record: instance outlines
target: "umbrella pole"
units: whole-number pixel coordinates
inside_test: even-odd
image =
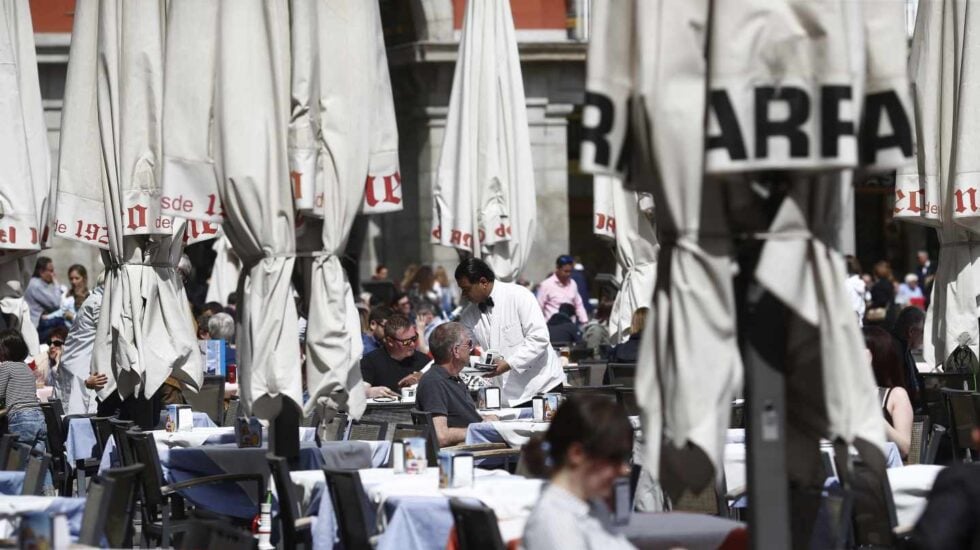
[[[739,320],[739,341],[745,370],[746,432],[747,456],[748,516],[751,548],[758,549],[792,548],[789,487],[786,460],[786,412],[784,375],[776,366],[782,357],[786,339],[785,308],[752,279],[760,245],[753,242],[747,246],[752,249],[748,258],[740,257],[740,274],[736,279],[736,296]]]
[[[270,452],[274,455],[283,457],[291,462],[291,467],[295,467],[299,457],[300,452],[299,431],[301,415],[301,409],[297,404],[286,396],[282,396],[282,406],[278,415],[270,422],[269,445]]]

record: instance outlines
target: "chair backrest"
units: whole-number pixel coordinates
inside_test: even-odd
[[[63,404],[60,399],[49,399],[46,403],[52,407],[53,411],[57,414],[58,418],[64,417],[65,415]]]
[[[351,424],[348,439],[358,441],[385,441],[387,430],[387,423],[382,422],[364,421],[353,421]]]
[[[949,432],[956,456],[961,457],[964,450],[968,452],[972,447],[972,431],[978,424],[973,404],[972,392],[964,390],[943,389],[942,392],[946,402],[951,425]]]
[[[438,457],[439,445],[434,430],[431,425],[403,424],[396,424],[392,441],[402,440],[408,438],[424,438],[426,442],[427,466],[434,467],[438,467]]]
[[[546,479],[548,476],[546,456],[543,456],[541,441],[545,438],[545,432],[537,432],[530,435],[528,443],[522,446],[514,474],[528,478],[539,479]]]
[[[193,410],[206,413],[216,425],[221,423],[225,420],[224,397],[224,388],[225,380],[224,376],[218,376],[206,375],[200,389],[196,394],[190,391],[184,392],[184,397]]]
[[[146,432],[129,431],[125,435],[128,439],[136,460],[144,465],[141,477],[141,484],[143,499],[143,509],[149,518],[156,519],[165,503],[161,488],[167,483],[164,479],[154,438],[152,433]]]
[[[45,421],[45,425],[47,433],[46,450],[54,457],[65,456],[64,431],[62,423],[62,417],[58,415],[54,406],[50,402],[41,404],[41,408]]]
[[[107,521],[114,483],[112,479],[95,477],[88,486],[79,536],[78,543],[93,547],[101,547]]]
[[[609,384],[616,385],[621,385],[630,388],[635,387],[636,367],[636,363],[610,363],[606,366],[609,379]]]
[[[31,496],[39,496],[43,494],[44,483],[51,459],[50,455],[43,453],[29,453],[25,470],[25,475],[21,494]]]
[[[110,421],[113,417],[102,417],[94,416],[89,419],[96,437],[100,453],[104,451],[109,438],[112,434],[112,426]]]
[[[137,461],[127,438],[126,433],[132,429],[136,429],[133,421],[126,421],[113,418],[109,420],[114,441],[120,457],[121,465],[126,466],[136,463]]]
[[[729,428],[744,429],[745,426],[744,415],[745,410],[743,401],[739,403],[733,403],[731,408]]]
[[[0,435],[0,468],[7,470],[7,464],[9,460],[10,454],[17,442],[17,434],[7,434]]]
[[[234,426],[235,419],[239,416],[240,406],[240,399],[237,395],[229,399],[227,408],[225,410],[222,426]]]
[[[179,547],[180,550],[224,550],[229,548],[248,549],[255,547],[255,541],[252,534],[248,531],[243,529],[238,529],[222,522],[191,519],[188,523]]]
[[[589,386],[589,374],[591,369],[586,366],[570,366],[564,368],[567,384],[571,386]]]
[[[852,461],[851,471],[847,475],[847,485],[853,495],[853,529],[855,542],[858,547],[865,546],[884,548],[894,547],[895,537],[893,530],[898,524],[888,478],[884,469],[877,470],[857,457]]]
[[[709,486],[697,493],[687,488],[680,497],[676,499],[672,499],[672,504],[671,509],[675,511],[681,511],[728,517],[729,513],[725,496],[725,490],[712,482]]]
[[[317,430],[321,441],[339,441],[347,439],[348,415],[344,413],[337,413],[331,420],[321,423]]]
[[[590,395],[605,398],[611,401],[618,402],[617,391],[621,386],[607,385],[601,386],[573,387],[565,386],[561,392],[568,396],[579,395]]]
[[[634,388],[618,388],[616,391],[617,401],[622,405],[629,416],[636,416],[640,414],[641,410],[638,404]]]
[[[110,548],[132,547],[132,539],[134,527],[135,503],[137,499],[138,489],[145,466],[141,463],[136,463],[132,465],[108,469],[103,476],[114,483],[111,497],[108,503],[108,516],[104,530],[106,540]]]
[[[438,454],[440,447],[432,422],[432,413],[430,412],[414,409],[410,411],[413,420],[413,424],[424,427],[422,438],[423,436],[426,440],[427,448],[427,462],[428,466],[433,467],[438,466]]]
[[[450,509],[454,519],[459,550],[503,550],[507,548],[502,539],[497,518],[493,510],[480,502],[470,499],[466,500],[454,497],[450,499]]]
[[[940,425],[933,424],[930,434],[929,441],[922,460],[922,463],[931,465],[935,463],[941,443],[946,436],[946,428]]]
[[[921,464],[925,453],[927,437],[930,430],[931,424],[928,416],[924,415],[914,416],[912,427],[910,447],[908,455],[903,464],[907,465]]]
[[[306,548],[310,547],[309,541],[300,541],[295,526],[295,521],[301,517],[298,494],[290,476],[290,470],[286,458],[270,454],[266,456],[277,492],[279,505],[279,516],[284,548],[297,548],[302,542]]]
[[[31,446],[23,443],[16,443],[11,450],[7,460],[6,469],[12,471],[23,471],[27,464],[27,460],[31,452],[32,448]]]
[[[396,403],[374,404],[368,404],[365,411],[360,420],[365,420],[386,422],[389,425],[387,431],[389,436],[393,433],[395,425],[401,423],[412,423],[411,411],[415,407],[414,403]]]
[[[366,499],[359,475],[356,470],[352,471],[329,470],[325,469],[324,472],[338,521],[338,530],[341,541],[345,548],[371,548],[369,527],[364,510],[363,504]]]

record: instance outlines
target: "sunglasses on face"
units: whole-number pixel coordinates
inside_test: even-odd
[[[60,340],[53,340],[50,342],[50,346],[55,347],[59,347],[63,346],[64,342]]]
[[[415,343],[418,339],[418,335],[416,335],[406,339],[398,339],[393,337],[389,338],[394,342],[399,344],[403,346],[407,346]]]

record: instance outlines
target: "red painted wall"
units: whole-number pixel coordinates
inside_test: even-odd
[[[29,0],[35,32],[63,33],[71,32],[75,5],[75,0]]]
[[[510,0],[511,6],[516,28],[523,29],[566,29],[566,0]],[[461,29],[465,10],[466,0],[453,0],[454,14],[454,29]]]

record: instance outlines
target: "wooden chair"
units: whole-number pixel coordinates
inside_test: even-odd
[[[387,430],[387,423],[368,421],[358,421],[354,420],[351,424],[348,435],[348,440],[363,441],[384,441]]]
[[[91,481],[85,502],[78,542],[79,544],[94,547],[101,547],[107,521],[110,512],[109,506],[114,488],[114,481],[107,478],[96,478]]]
[[[137,460],[145,466],[141,477],[143,501],[142,512],[142,530],[145,538],[151,538],[161,546],[171,545],[173,533],[184,533],[190,524],[187,518],[174,519],[183,515],[182,500],[178,498],[180,490],[210,484],[234,482],[251,482],[256,484],[258,495],[265,495],[265,476],[260,474],[222,474],[200,477],[168,485],[164,479],[154,439],[152,433],[131,431],[126,434]],[[260,511],[257,505],[256,514]]]
[[[50,454],[35,452],[30,453],[27,459],[25,474],[21,495],[34,496],[41,496],[43,493],[45,477],[48,470],[51,459]]]
[[[107,504],[108,510],[108,516],[104,530],[105,538],[110,548],[133,547],[134,520],[136,509],[136,503],[142,474],[145,466],[140,462],[132,465],[109,469],[104,474],[104,478],[110,480],[114,483],[111,497]]]
[[[299,507],[299,496],[290,476],[290,471],[287,460],[283,457],[267,454],[267,459],[278,496],[279,508],[279,514],[278,518],[281,528],[283,547],[291,549],[297,548],[310,549],[313,545],[311,529],[312,525],[312,517],[303,517]]]
[[[351,471],[333,470],[324,469],[330,496],[337,518],[340,539],[344,547],[350,549],[363,549],[372,548],[374,544],[364,508],[366,498],[359,474],[356,470]]]
[[[449,505],[454,520],[459,550],[507,550],[499,529],[499,525],[494,511],[482,503],[471,499],[466,500],[454,497],[450,499]]]

